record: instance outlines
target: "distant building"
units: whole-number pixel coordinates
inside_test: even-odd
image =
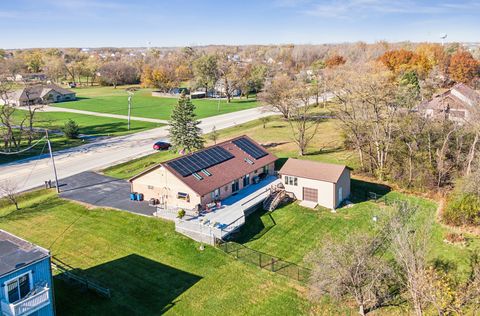
[[[49,251],[45,249],[30,243],[5,231],[0,230],[0,293],[1,315],[8,316],[25,316],[29,315],[48,316],[54,315],[53,293],[51,267]]]
[[[58,86],[54,84],[47,84],[43,85],[39,85],[27,86],[14,92],[9,95],[9,100],[10,104],[18,106],[53,103],[76,100],[76,93],[72,91]]]
[[[16,74],[13,78],[9,78],[17,82],[43,82],[47,80],[47,75],[43,73],[26,73],[24,74]]]
[[[305,160],[291,159],[290,157],[278,173],[281,177],[286,191],[294,194],[296,199],[312,203],[312,208],[318,205],[335,210],[344,200],[350,196],[350,169],[344,165],[329,164]]]
[[[431,100],[421,103],[418,109],[426,118],[441,119],[448,119],[457,122],[462,123],[469,120],[472,116],[474,111],[480,111],[480,93],[467,85],[460,83],[455,85],[444,93],[434,96]]]

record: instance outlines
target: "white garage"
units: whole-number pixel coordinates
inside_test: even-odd
[[[329,164],[305,160],[293,159],[288,159],[279,172],[282,178],[286,191],[293,193],[298,200],[310,202],[327,208],[334,209],[338,207],[350,194],[350,168],[344,165]]]

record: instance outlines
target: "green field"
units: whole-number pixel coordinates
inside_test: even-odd
[[[57,151],[81,145],[86,143],[80,139],[68,139],[61,134],[58,134],[68,119],[74,120],[80,126],[80,134],[90,136],[119,136],[138,132],[162,126],[162,124],[139,121],[131,121],[131,127],[129,131],[127,128],[127,122],[126,120],[86,115],[73,113],[51,112],[37,112],[35,115],[35,121],[34,126],[37,128],[46,128],[50,130],[50,137],[53,151]],[[43,147],[46,142],[42,142],[32,149],[21,154],[9,155],[0,155],[0,163],[5,163],[27,158],[38,155],[41,153],[46,153],[47,149]],[[14,114],[17,123],[24,119],[26,113],[18,109]]]
[[[47,128],[51,130],[60,130],[68,119],[72,119],[79,125],[81,134],[92,136],[119,136],[139,132],[157,127],[164,126],[163,124],[132,120],[130,129],[128,131],[127,120],[87,115],[74,113],[56,112],[37,112],[35,115],[35,126],[39,128]],[[19,118],[23,115],[21,111],[15,112]]]
[[[217,249],[208,246],[204,251],[198,250],[199,244],[174,232],[173,223],[117,211],[101,209],[88,209],[83,206],[57,198],[53,192],[39,191],[25,196],[20,203],[21,211],[15,211],[4,203],[0,207],[0,228],[20,236],[49,249],[55,257],[76,268],[76,273],[89,277],[112,290],[112,300],[97,297],[55,278],[55,301],[58,315],[158,315],[164,312],[173,315],[296,315],[307,314],[312,306],[302,293],[306,290],[302,285],[285,278],[237,261]]]
[[[53,106],[89,111],[122,115],[128,115],[128,110],[127,93],[124,86],[115,88],[111,87],[89,87],[73,89],[77,93],[78,101],[73,101],[54,104]],[[131,115],[139,117],[162,119],[166,120],[170,119],[171,110],[177,102],[176,98],[151,97],[151,93],[152,89],[140,89],[135,94],[133,98],[132,109]],[[224,100],[206,99],[192,100],[196,107],[196,113],[198,118],[202,118],[248,109],[258,106],[256,99],[235,99],[229,104]]]

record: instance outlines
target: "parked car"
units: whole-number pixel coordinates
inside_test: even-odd
[[[156,150],[168,150],[171,146],[171,144],[167,142],[162,141],[158,141],[153,145],[153,149]]]

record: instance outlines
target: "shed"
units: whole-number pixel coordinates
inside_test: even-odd
[[[293,193],[298,200],[312,202],[327,208],[334,209],[338,207],[344,200],[350,196],[350,168],[344,165],[340,165],[316,162],[313,161],[294,159],[289,158],[279,172],[282,178],[286,191]]]

